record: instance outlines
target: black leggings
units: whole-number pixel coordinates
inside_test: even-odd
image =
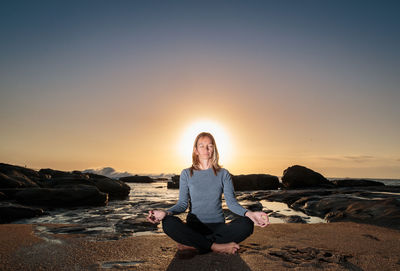
[[[201,254],[206,253],[211,251],[211,247],[213,243],[225,243],[234,242],[239,243],[244,240],[253,233],[254,227],[253,221],[247,217],[242,217],[236,218],[229,223],[203,223],[193,214],[189,213],[187,217],[187,224],[183,223],[181,219],[171,215],[167,215],[162,221],[162,227],[165,233],[166,234],[175,241],[179,243],[197,248]]]

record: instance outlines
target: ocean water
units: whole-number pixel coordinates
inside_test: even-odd
[[[167,189],[167,183],[164,181],[146,184],[144,183],[130,183],[131,191],[128,199],[111,201],[107,206],[96,207],[56,208],[49,210],[47,215],[34,218],[18,220],[12,223],[25,224],[69,224],[68,227],[54,229],[50,227],[38,227],[38,229],[44,233],[81,233],[96,236],[100,239],[118,239],[123,237],[150,234],[158,234],[162,233],[161,224],[149,227],[149,223],[145,222],[149,210],[156,209],[166,209],[173,205],[177,202],[179,195],[179,189]],[[286,204],[278,202],[271,202],[263,200],[258,203],[262,205],[262,210],[270,213],[270,223],[285,223],[285,217],[295,215],[301,216],[306,223],[325,223],[323,219],[316,217],[311,217],[303,213],[290,209]],[[223,208],[227,223],[236,216],[228,210],[225,201],[223,201]],[[238,201],[244,208],[258,202]],[[239,191],[235,193],[239,197],[254,192]],[[186,213],[178,215],[183,221],[186,217]]]

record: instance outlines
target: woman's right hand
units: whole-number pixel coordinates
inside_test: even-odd
[[[149,210],[149,215],[147,216],[147,220],[152,223],[155,224],[157,224],[165,218],[166,214],[166,212],[162,210],[151,210],[150,212]]]

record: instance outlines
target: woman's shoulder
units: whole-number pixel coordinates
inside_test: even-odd
[[[182,169],[181,174],[186,174],[190,171],[190,167]]]
[[[229,169],[228,171],[226,168],[222,168],[222,166],[219,170],[220,173],[225,176],[226,175],[230,175]]]

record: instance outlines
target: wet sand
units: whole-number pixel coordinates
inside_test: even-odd
[[[36,225],[22,224],[0,224],[0,270],[288,270],[317,270],[322,268],[326,270],[400,270],[400,231],[371,225],[348,222],[321,224],[272,224],[265,228],[256,227],[253,235],[240,244],[241,250],[237,255],[228,255],[213,253],[202,255],[188,255],[177,252],[175,243],[165,235],[149,235],[133,237],[112,241],[94,241],[82,235],[52,234],[47,236],[37,234]]]

